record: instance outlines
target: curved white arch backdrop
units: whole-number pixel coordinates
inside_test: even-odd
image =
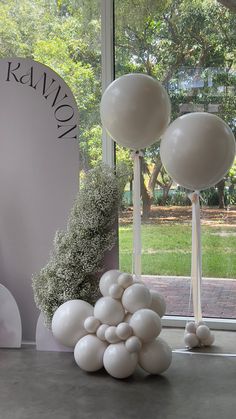
[[[19,307],[23,326],[23,340],[34,340],[36,323],[38,316],[38,312],[34,304],[31,282],[32,274],[38,271],[47,262],[55,233],[57,229],[65,228],[67,218],[78,188],[78,180],[79,158],[77,138],[78,126],[78,109],[72,93],[64,81],[51,69],[30,59],[15,58],[0,60],[0,282],[11,291]]]

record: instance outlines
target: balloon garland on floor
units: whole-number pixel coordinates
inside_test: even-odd
[[[172,359],[172,350],[165,341],[159,337],[161,330],[161,318],[165,312],[166,306],[163,297],[155,291],[148,289],[143,283],[133,281],[132,275],[115,270],[111,270],[105,273],[100,280],[99,287],[103,296],[96,303],[94,307],[82,300],[70,300],[61,305],[54,314],[52,321],[52,332],[55,338],[62,344],[66,346],[74,347],[74,357],[77,364],[83,371],[94,372],[104,367],[111,376],[121,379],[126,378],[133,374],[138,364],[149,374],[161,374],[170,366]]]
[[[140,189],[140,159],[143,155],[141,150],[151,145],[157,141],[166,129],[170,120],[171,105],[167,92],[159,82],[150,76],[142,74],[127,74],[113,81],[107,88],[102,96],[100,109],[102,125],[107,131],[110,136],[121,146],[127,147],[133,151],[134,167],[133,200],[133,273],[135,277],[140,279],[141,275],[141,207],[140,200],[141,196]]]
[[[161,159],[166,170],[175,181],[178,184],[194,192],[189,195],[192,203],[192,251],[191,274],[193,309],[195,321],[187,324],[184,338],[185,344],[188,348],[192,348],[200,346],[210,346],[214,341],[214,337],[210,330],[202,320],[201,295],[202,269],[201,240],[200,205],[199,199],[200,195],[200,190],[206,189],[216,184],[223,178],[230,168],[235,158],[235,141],[233,133],[227,124],[221,118],[208,113],[196,112],[181,116],[169,125],[162,138],[160,149]]]

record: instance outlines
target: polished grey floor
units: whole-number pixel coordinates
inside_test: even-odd
[[[73,354],[69,353],[37,352],[34,348],[26,347],[19,350],[0,349],[0,419],[85,419],[89,418],[98,419],[150,419],[154,418],[167,419],[234,419],[236,415],[236,357],[225,357],[216,355],[216,351],[209,355],[174,353],[172,365],[163,376],[150,376],[138,369],[134,376],[125,380],[117,380],[107,375],[105,371],[92,374],[88,374],[80,370],[73,361]],[[225,332],[221,335],[218,331],[219,350],[229,341],[236,346],[236,333]],[[163,330],[162,334],[166,340],[171,337],[173,345],[184,331]]]

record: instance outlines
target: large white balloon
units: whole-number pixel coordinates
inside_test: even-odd
[[[141,284],[137,283],[136,283],[126,288],[122,296],[122,303],[124,307],[128,312],[133,313],[142,308],[147,308],[150,306],[151,302],[151,295],[149,289],[145,286]]]
[[[88,303],[82,300],[69,300],[61,305],[55,312],[52,321],[52,331],[53,335],[57,341],[65,346],[74,347],[80,338],[87,334],[87,332],[84,327],[84,322],[86,318],[93,315],[93,307]]]
[[[181,116],[171,123],[163,135],[160,148],[160,153],[163,164],[165,168],[172,178],[180,185],[191,190],[202,190],[215,185],[221,180],[230,168],[233,162],[235,155],[235,141],[233,133],[227,124],[220,118],[212,114],[201,112],[196,112]]]
[[[151,298],[151,304],[149,308],[154,311],[161,317],[163,317],[166,311],[166,303],[164,297],[154,290],[150,290]]]
[[[110,270],[106,272],[105,272],[100,279],[99,286],[100,291],[103,296],[108,296],[109,294],[109,289],[113,284],[117,284],[117,280],[121,273],[119,270]]]
[[[111,326],[115,326],[119,324],[119,323],[123,321],[125,314],[125,313],[124,309],[122,305],[119,301],[107,296],[108,297],[103,297],[98,300],[95,305],[94,310],[94,316],[101,321],[101,322]]]
[[[152,310],[148,309],[140,309],[134,313],[129,322],[129,325],[132,327],[134,334],[144,342],[148,342],[154,339],[155,338],[160,334],[161,330],[161,321],[159,315]]]
[[[109,374],[114,377],[120,379],[125,378],[133,374],[137,365],[138,357],[136,352],[130,353],[126,348],[125,344],[123,342],[109,345],[105,351],[103,359],[104,367]]]
[[[142,368],[146,371],[151,374],[160,374],[169,368],[172,360],[172,353],[171,349],[165,341],[161,338],[157,338],[157,339],[149,343],[144,344],[139,354],[139,363]]]
[[[103,356],[105,351],[107,347],[107,343],[101,340],[94,335],[87,335],[80,339],[77,343],[74,350],[74,357],[77,364],[80,368],[86,371],[91,372],[99,370],[103,367]]]
[[[165,89],[158,81],[147,75],[141,74],[129,74],[120,77],[111,83],[105,91],[102,97],[100,110],[102,123],[112,138],[121,145],[137,151],[152,144],[158,140],[168,125],[170,118],[170,112],[171,108],[169,98]]]

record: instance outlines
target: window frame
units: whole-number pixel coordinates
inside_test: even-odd
[[[102,93],[106,88],[115,78],[115,59],[114,36],[115,31],[114,20],[114,10],[115,0],[101,0],[101,39],[102,61]],[[115,167],[115,143],[103,128],[102,137],[102,148],[103,162],[107,164],[111,167]],[[236,320],[232,319],[210,318],[203,318],[211,328],[217,330],[229,330],[233,331],[236,330]],[[162,320],[163,326],[184,328],[188,320],[193,320],[193,317],[183,316],[164,316]],[[117,247],[115,250],[117,258],[118,259],[119,248]]]

